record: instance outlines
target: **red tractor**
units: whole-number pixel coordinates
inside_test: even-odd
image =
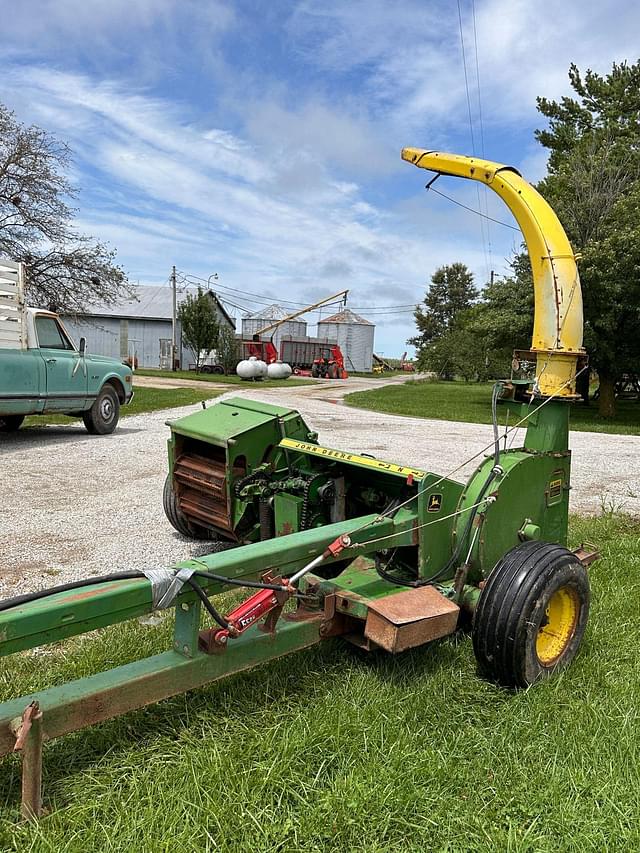
[[[315,378],[346,379],[348,375],[344,365],[344,358],[339,346],[335,345],[322,348],[320,355],[314,359],[311,369],[311,375]]]

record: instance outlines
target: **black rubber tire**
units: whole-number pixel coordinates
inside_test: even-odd
[[[472,635],[474,652],[481,671],[491,680],[507,687],[527,687],[566,667],[576,655],[585,630],[589,612],[590,594],[588,575],[584,566],[573,553],[561,545],[539,542],[527,542],[512,549],[501,558],[491,573],[482,592],[474,615]],[[553,595],[561,588],[569,588],[575,597],[577,613],[570,634],[562,651],[552,662],[543,663],[538,656],[537,645],[538,635],[545,622],[548,605]]]
[[[320,374],[320,368],[318,364],[314,363],[311,368],[311,376],[314,378],[319,378]]]
[[[83,421],[86,428],[90,434],[101,435],[106,435],[112,433],[115,429],[119,420],[120,404],[117,392],[111,384],[105,384],[101,390],[89,411],[83,414]]]
[[[180,509],[177,502],[171,479],[171,475],[168,475],[165,480],[163,491],[163,507],[167,518],[172,526],[182,535],[188,538],[200,540],[216,540],[217,536],[203,527],[190,523]]]
[[[338,377],[338,366],[334,363],[333,363],[329,365],[328,370],[328,375],[330,379],[337,379]]]
[[[1,417],[0,418],[0,432],[14,432],[18,430],[24,421],[25,415],[6,415]]]

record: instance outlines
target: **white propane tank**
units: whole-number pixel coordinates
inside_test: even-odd
[[[236,370],[237,375],[242,379],[249,380],[262,377],[266,372],[266,364],[253,356],[248,359],[243,360],[238,363]]]
[[[265,361],[259,359],[255,359],[256,378],[262,378],[267,376],[268,367]]]
[[[277,361],[268,365],[267,372],[268,379],[286,379],[291,375],[292,371],[291,366],[285,363]]]

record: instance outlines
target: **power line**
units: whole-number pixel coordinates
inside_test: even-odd
[[[455,199],[436,189],[432,186],[428,186],[428,190],[437,194],[451,202],[463,208],[468,211],[502,226],[521,233],[521,229],[498,220],[470,207]]]
[[[219,291],[227,291],[234,294],[234,299],[239,303],[243,301],[237,297],[238,293],[241,297],[250,296],[254,300],[268,306],[274,304],[274,300],[248,291],[221,285],[217,281],[215,291],[221,298],[240,310],[253,310],[250,306],[234,303],[225,293]],[[349,306],[352,310],[367,313],[374,311],[385,311],[397,309],[409,309],[414,310],[417,302],[403,304],[363,307]],[[194,274],[178,271],[183,281],[187,282],[191,279],[204,282],[208,281]],[[277,299],[278,304],[287,304],[302,308],[308,303],[289,300]],[[342,299],[329,303],[325,307],[334,307],[342,305]]]
[[[468,111],[468,116],[471,141],[472,155],[476,156],[475,142],[473,128],[472,112],[465,51],[460,0],[457,0],[457,4],[459,23],[459,29],[463,66],[466,95]],[[490,274],[487,250],[487,245],[484,230],[484,224],[481,218],[480,224],[481,236],[487,276],[488,279]],[[476,190],[478,202],[478,208],[482,208],[479,185],[476,182]]]
[[[473,27],[475,58],[479,123],[480,127],[480,136],[481,154],[484,161],[485,158],[484,133],[482,108],[481,89],[479,69],[478,46],[475,7],[475,0],[471,0]],[[489,219],[487,219],[486,227],[487,231],[488,247],[490,266],[492,270],[493,267],[491,233]],[[487,199],[488,191],[485,185],[483,192],[485,207],[485,213],[488,218],[488,203]]]
[[[257,301],[261,301],[271,305],[273,301],[265,300],[264,294],[258,294],[243,290],[241,291],[236,289],[221,285],[217,282],[216,289],[227,290],[255,298]],[[189,279],[195,279],[199,281],[207,283],[208,280],[196,275],[179,271],[182,276]],[[279,299],[278,302],[298,306],[303,306],[307,303],[283,299]]]

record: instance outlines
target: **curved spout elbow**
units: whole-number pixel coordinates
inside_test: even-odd
[[[562,225],[550,205],[514,168],[489,161],[457,155],[404,147],[401,157],[419,167],[441,174],[476,180],[486,185],[500,196],[509,208],[519,225],[526,243],[531,263],[534,287],[534,325],[531,348],[537,353],[537,381],[539,393],[543,395],[573,396],[575,392],[575,378],[577,359],[582,353],[583,327],[582,294],[575,256]]]

